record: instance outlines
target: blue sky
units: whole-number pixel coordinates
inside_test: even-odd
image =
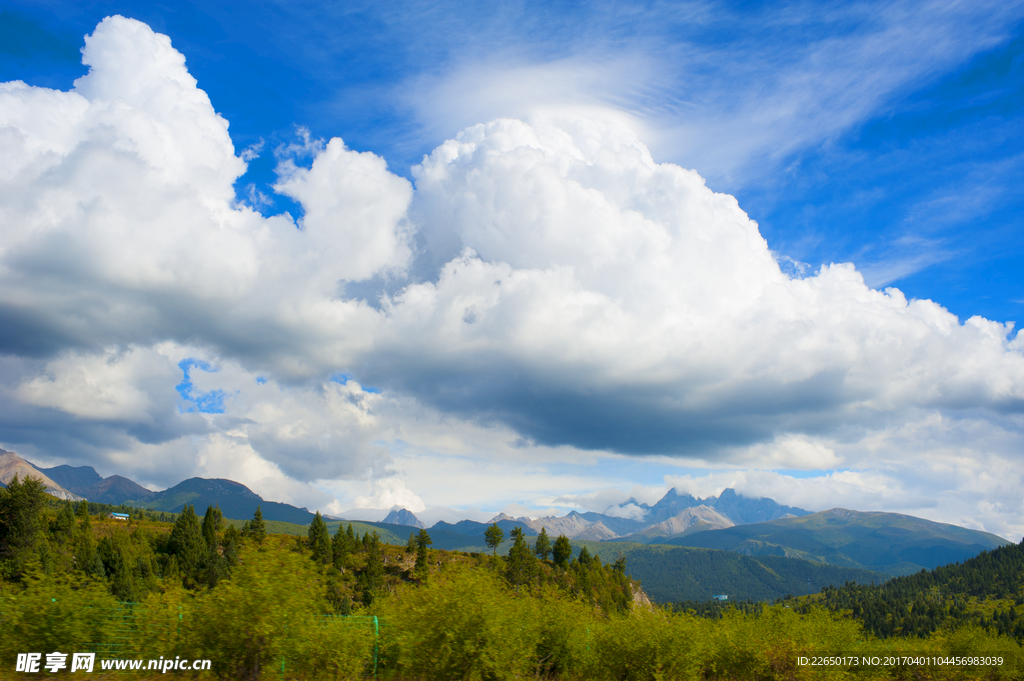
[[[6,2],[0,6],[0,79],[68,93],[89,70],[82,62],[83,39],[111,14],[143,22],[146,32],[119,23],[95,43],[92,80],[80,89],[100,118],[64,149],[59,124],[43,133],[19,117],[9,129],[57,148],[64,171],[35,176],[28,161],[7,192],[42,199],[7,203],[6,264],[0,380],[11,394],[0,443],[43,460],[92,465],[160,487],[185,468],[209,476],[247,466],[247,484],[278,498],[339,510],[391,504],[535,509],[598,508],[618,494],[660,495],[670,484],[703,497],[729,485],[807,507],[843,498],[849,507],[900,510],[1004,532],[1021,530],[1019,496],[987,500],[978,480],[1008,461],[1019,480],[1021,346],[1003,322],[1024,322],[1024,134],[1024,3],[641,3],[262,3]],[[169,136],[155,142],[107,107],[132,86],[131,63],[153,47],[150,34],[165,35],[229,129],[199,144],[191,134],[218,126],[187,83],[149,99],[123,98]],[[71,98],[44,105],[40,89],[12,93],[42,121],[78,116]],[[144,184],[104,204],[142,171],[122,154],[130,147],[181,191]],[[58,219],[40,207],[101,205],[120,232],[80,211]],[[162,119],[155,103],[185,102],[200,125]],[[98,148],[93,186],[66,178]],[[944,461],[917,483],[908,479],[923,460]],[[181,84],[181,69],[161,61],[154,72]],[[428,472],[452,467],[464,473],[448,482]],[[109,142],[102,129],[122,131],[131,144]],[[506,117],[528,126],[497,125],[459,132]],[[298,226],[313,245],[280,235]],[[524,160],[536,148],[545,148],[545,163]]]

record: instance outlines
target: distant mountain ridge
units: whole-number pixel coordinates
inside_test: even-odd
[[[895,575],[904,575],[967,559],[1010,542],[1003,538],[984,532],[895,513],[861,512],[837,508],[801,516],[657,539],[657,543],[672,545],[725,550],[752,556],[782,556],[806,559],[839,566],[863,568]]]
[[[307,525],[312,522],[314,515],[305,508],[300,508],[284,503],[267,501],[240,483],[226,479],[207,479],[198,477],[188,479],[164,491],[153,493],[142,499],[121,502],[129,505],[169,512],[179,512],[189,503],[201,514],[210,505],[218,505],[226,518],[243,520],[251,517],[259,506],[264,519]]]
[[[146,498],[154,493],[131,480],[116,474],[104,479],[90,466],[73,467],[68,465],[61,465],[45,469],[31,464],[67,489],[84,498],[95,502],[119,505],[130,499],[139,500]]]
[[[0,449],[0,481],[5,487],[16,475],[21,481],[30,476],[42,481],[47,493],[57,498],[72,501],[79,501],[82,497],[65,488],[32,464],[13,452]]]
[[[47,492],[58,498],[75,501],[86,499],[93,502],[136,507],[178,513],[189,503],[201,514],[210,505],[219,506],[225,517],[242,520],[250,518],[259,506],[264,519],[308,525],[314,516],[308,509],[277,502],[267,501],[240,483],[225,479],[190,478],[162,492],[154,492],[118,474],[103,478],[90,466],[73,467],[66,464],[44,469],[13,453],[0,449],[0,479],[6,484],[17,473],[21,479],[29,474],[40,479],[47,488]]]
[[[574,539],[602,541],[636,536],[636,542],[653,543],[657,537],[669,537],[685,531],[700,531],[761,522],[783,518],[806,516],[812,512],[803,509],[782,505],[769,498],[747,498],[729,487],[717,497],[699,498],[670,489],[654,506],[631,499],[619,505],[617,509],[634,513],[638,509],[643,517],[622,517],[593,512],[580,513],[573,511],[562,517],[546,517],[533,520],[526,518],[517,519],[538,533],[544,527],[553,535],[563,534]]]

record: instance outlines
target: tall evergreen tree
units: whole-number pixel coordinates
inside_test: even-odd
[[[71,502],[65,502],[51,524],[50,529],[55,538],[62,543],[67,543],[70,539],[76,527],[74,511]]]
[[[552,550],[550,539],[545,527],[542,529],[535,542],[535,552],[537,556],[546,561]]]
[[[384,572],[384,566],[381,552],[380,539],[375,530],[371,536],[369,532],[364,535],[366,546],[366,560],[364,569],[360,577],[360,583],[362,587],[363,605],[370,605],[383,584]]]
[[[495,523],[488,527],[485,533],[485,541],[488,547],[492,548],[493,555],[496,555],[496,550],[504,538],[504,531]]]
[[[203,536],[200,522],[191,503],[184,506],[171,531],[168,544],[171,553],[176,557],[183,576],[183,580],[186,586],[193,587],[200,583],[200,575],[209,554],[209,549]]]
[[[314,561],[320,563],[331,563],[333,558],[333,553],[330,535],[327,527],[319,511],[317,511],[311,524],[308,531],[308,540],[311,551],[311,556]]]
[[[419,572],[426,573],[428,566],[428,546],[432,545],[432,540],[425,529],[420,529],[418,534],[415,539],[417,550],[417,555],[415,565],[415,569]]]
[[[264,521],[261,510],[261,506],[258,505],[253,517],[249,522],[248,536],[252,538],[258,546],[262,546],[266,535],[266,530]]]
[[[563,535],[559,535],[555,542],[552,553],[554,562],[558,567],[566,568],[568,564],[568,560],[572,553],[572,547],[568,538]]]
[[[509,551],[506,568],[506,578],[518,593],[520,587],[532,581],[536,572],[535,559],[526,541],[521,527],[515,527],[511,532],[513,544]]]
[[[416,552],[416,542],[415,533],[411,532],[410,533],[406,548],[406,553],[409,554]]]
[[[28,476],[20,482],[16,474],[5,488],[0,488],[0,559],[10,561],[3,571],[12,575],[19,574],[27,562],[41,550],[46,551],[45,525],[43,515],[47,495],[43,483],[34,477]]]
[[[218,524],[219,507],[215,508],[210,504],[206,511],[202,525],[202,533],[210,552],[215,552],[218,544],[217,534]]]
[[[339,569],[344,567],[353,548],[354,540],[349,534],[343,531],[340,523],[332,540],[332,561],[335,567]],[[351,530],[351,523],[348,528]]]
[[[228,569],[236,564],[240,539],[240,532],[234,525],[230,525],[226,528],[221,541],[221,545],[223,549],[223,556]]]

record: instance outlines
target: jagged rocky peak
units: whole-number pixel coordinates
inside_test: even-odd
[[[426,526],[411,512],[404,508],[400,508],[394,507],[383,521],[383,523],[393,524],[413,527],[422,529]]]
[[[508,521],[516,523],[528,524],[530,523],[530,519],[526,517],[519,517],[517,518],[503,512],[501,512],[486,523],[489,525],[495,524],[504,521]]]

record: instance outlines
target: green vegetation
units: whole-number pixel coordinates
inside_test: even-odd
[[[778,556],[746,556],[726,551],[618,542],[578,542],[607,561],[613,561],[621,555],[628,563],[631,575],[641,581],[647,594],[656,602],[707,601],[715,594],[727,594],[731,600],[770,601],[790,595],[803,595],[814,593],[827,586],[851,581],[857,583],[882,583],[891,577],[882,573]]]
[[[96,651],[99,658],[203,657],[213,659],[213,670],[189,678],[292,680],[377,678],[395,681],[421,679],[693,680],[858,678],[869,679],[1012,679],[1024,669],[1019,641],[1000,635],[996,619],[959,623],[952,618],[924,636],[882,638],[869,630],[846,608],[829,609],[814,601],[717,607],[712,617],[689,608],[661,609],[633,600],[639,586],[628,577],[635,557],[626,545],[584,544],[576,548],[563,536],[554,541],[552,562],[537,554],[521,531],[512,531],[508,555],[437,550],[425,529],[414,536],[412,554],[403,542],[383,543],[380,533],[335,525],[333,537],[315,520],[301,536],[260,532],[260,518],[248,519],[242,532],[209,507],[202,517],[189,505],[171,523],[135,517],[126,523],[92,513],[88,504],[66,504],[44,496],[28,481],[0,491],[0,558],[6,568],[0,586],[0,657],[7,665],[23,651]],[[883,655],[999,654],[1005,661],[1003,667],[899,669],[845,665],[814,669],[798,665],[800,655]],[[1020,584],[1018,556],[993,552],[979,562],[931,577],[940,588],[978,588],[1016,598]]]
[[[839,588],[827,587],[815,600],[832,610],[848,614],[863,621],[866,629],[880,637],[905,636],[925,637],[944,628],[972,625],[1024,641],[1024,541],[1018,545],[1011,544],[979,555],[966,561],[894,579],[880,586],[867,586],[848,583]]]

